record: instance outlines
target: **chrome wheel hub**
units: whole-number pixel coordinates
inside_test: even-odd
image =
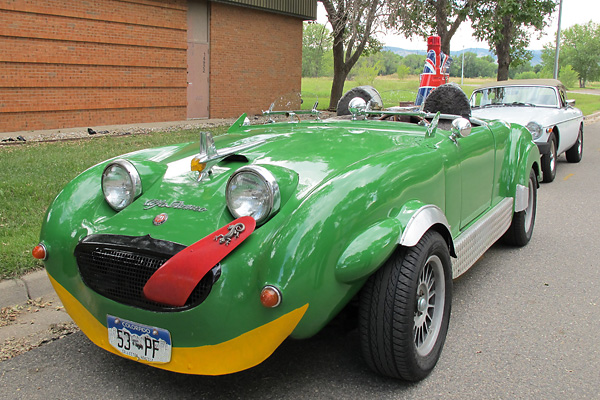
[[[418,354],[422,356],[429,354],[435,345],[442,325],[445,297],[445,281],[443,265],[441,260],[437,255],[432,255],[427,260],[419,276],[418,281],[416,295],[416,309],[414,315],[414,326],[413,330],[414,342]]]

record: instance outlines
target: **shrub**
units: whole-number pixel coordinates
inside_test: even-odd
[[[407,66],[403,64],[400,64],[397,68],[397,73],[398,79],[402,80],[406,78],[409,74],[410,72],[410,68]]]
[[[523,72],[516,74],[515,79],[535,79],[539,77],[534,71],[526,71],[524,72]]]
[[[571,89],[575,87],[578,81],[578,75],[576,71],[574,71],[571,65],[566,65],[568,66],[563,67],[560,71],[559,77],[561,81],[567,88]]]

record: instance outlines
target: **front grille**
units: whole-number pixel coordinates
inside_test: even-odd
[[[138,237],[114,235],[91,235],[82,240],[75,249],[75,255],[80,273],[83,281],[88,287],[101,295],[118,302],[143,309],[155,311],[180,311],[196,306],[206,299],[214,283],[220,277],[220,265],[216,266],[204,276],[193,291],[184,306],[178,307],[156,303],[145,298],[143,294],[143,288],[150,277],[170,258],[186,247],[176,243],[152,239],[150,236]]]

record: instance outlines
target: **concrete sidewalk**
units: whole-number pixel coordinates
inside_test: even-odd
[[[30,300],[34,300],[40,298],[47,298],[55,294],[45,269],[30,273],[18,278],[0,281],[0,308],[9,307],[24,304]]]
[[[236,118],[231,119],[197,119],[181,121],[174,121],[143,123],[135,123],[119,125],[110,125],[53,129],[6,132],[0,132],[0,140],[3,144],[24,143],[16,138],[20,137],[28,142],[35,141],[60,140],[76,138],[99,137],[107,135],[119,135],[133,133],[144,133],[160,131],[168,131],[188,129],[201,129],[232,124]],[[14,140],[10,142],[3,142],[10,138]],[[90,134],[88,129],[96,133]]]
[[[78,330],[54,291],[45,270],[39,270],[19,278],[0,281],[0,362],[7,360],[44,344],[61,338]]]

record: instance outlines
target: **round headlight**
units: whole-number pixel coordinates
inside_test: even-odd
[[[274,177],[270,171],[263,167],[257,166],[247,166],[239,169],[230,177],[227,184],[226,193],[227,206],[232,215],[236,218],[244,216],[252,216],[256,221],[257,225],[262,224],[278,211],[280,206],[280,194],[278,185]]]
[[[542,134],[543,130],[541,125],[534,121],[530,121],[526,126],[526,127],[530,132],[532,135],[534,139],[538,139]]]
[[[129,161],[123,160],[115,160],[105,167],[102,177],[102,188],[106,202],[115,210],[119,211],[123,209],[133,202],[142,192],[141,179],[136,169]]]

